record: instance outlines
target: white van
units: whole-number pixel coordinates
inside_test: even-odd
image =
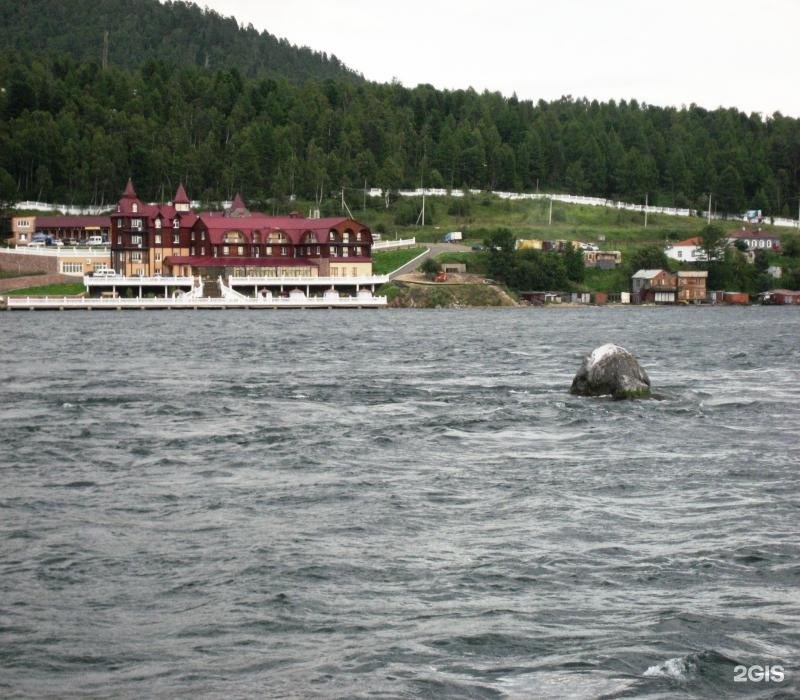
[[[97,235],[89,236],[86,241],[86,245],[90,246],[97,245],[103,245],[103,240],[101,236]]]
[[[96,277],[116,277],[116,271],[111,268],[102,268],[94,271],[93,276]]]

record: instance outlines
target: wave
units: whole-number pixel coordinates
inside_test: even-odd
[[[700,681],[710,682],[714,684],[731,682],[733,678],[733,668],[737,662],[714,650],[706,650],[679,657],[671,658],[660,664],[648,667],[642,675],[648,678],[662,678],[684,684]]]

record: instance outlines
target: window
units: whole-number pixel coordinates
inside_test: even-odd
[[[259,249],[257,248],[255,248],[253,252],[253,257],[260,257]]]
[[[154,235],[154,243],[158,245],[162,244],[162,238],[160,233],[158,233]]]
[[[348,241],[349,243],[349,231],[348,233],[347,231],[343,233],[343,242],[347,243]]]
[[[329,241],[334,241],[336,240],[335,233],[334,231],[330,231],[329,234]]]
[[[161,252],[156,252],[155,255],[155,260],[158,262],[160,262],[162,258],[161,256]]]
[[[176,217],[173,221],[173,228],[177,229],[178,227],[179,229],[180,222],[179,218]]]
[[[223,255],[228,255],[229,253],[229,246],[225,245],[224,247],[223,245]]]
[[[118,235],[117,240],[117,245],[122,245],[122,236],[120,235]]]
[[[93,266],[93,271],[95,272],[99,270],[106,269],[108,269],[108,265],[105,263],[94,263]]]
[[[195,231],[193,230],[192,229],[190,239],[191,241],[195,241]]]
[[[176,245],[180,244],[180,234],[178,233],[174,233],[173,236],[173,244]]]
[[[265,251],[267,256],[272,256],[273,252],[273,250],[272,246],[266,246],[266,247]]]
[[[331,246],[330,251],[330,256],[333,257],[337,257],[338,255],[337,249],[335,247]]]
[[[361,232],[357,232],[356,235],[356,241],[361,241]]]
[[[321,248],[320,246],[316,246],[316,254],[318,257],[321,253]]]
[[[162,225],[161,219],[160,218],[156,218],[155,220],[155,224],[154,224],[156,229],[161,229]]]
[[[238,255],[240,255],[240,256],[244,254],[244,246],[240,246],[242,245],[238,246]]]
[[[62,262],[61,266],[61,270],[63,274],[75,274],[83,272],[83,264],[78,262]]]
[[[190,251],[190,255],[193,256],[195,255],[195,247],[193,246],[191,246]]]
[[[137,245],[141,246],[142,240],[142,236],[138,235],[133,235],[131,238],[132,245]]]
[[[133,203],[132,206],[132,211],[133,213],[137,213],[138,211],[138,205],[137,203]]]
[[[342,257],[346,257],[345,258],[349,256],[349,249],[346,247],[345,246],[342,250]]]
[[[281,249],[281,254],[282,256],[286,256],[287,254],[287,248],[286,246],[282,246]]]
[[[142,253],[139,251],[135,251],[131,252],[131,261],[136,262],[141,262],[142,260]]]
[[[137,218],[138,219],[132,219],[131,222],[131,228],[134,230],[141,230],[142,226],[142,220]]]
[[[355,249],[355,255],[357,256],[361,256],[362,254],[362,250],[361,246],[356,246]]]
[[[356,267],[352,267],[351,269],[352,271],[352,275],[353,277],[357,277],[358,275],[358,270]]]
[[[205,237],[206,235],[205,231],[201,231],[201,241],[205,241]]]

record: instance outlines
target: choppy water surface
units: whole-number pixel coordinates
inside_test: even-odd
[[[0,315],[2,374],[0,469],[0,695],[208,696],[711,697],[741,694],[786,698],[800,693],[800,407],[800,312],[790,308],[589,309],[543,310],[9,313]],[[572,397],[566,391],[584,353],[607,341],[622,343],[641,358],[663,400],[625,402]],[[735,665],[783,665],[784,682],[734,682]]]

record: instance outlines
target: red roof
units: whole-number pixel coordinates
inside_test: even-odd
[[[678,242],[672,245],[673,247],[682,246],[699,246],[701,243],[701,238],[698,236],[692,237]]]
[[[191,265],[197,267],[230,267],[234,266],[247,267],[287,267],[291,266],[298,267],[317,267],[320,263],[306,258],[270,257],[224,257],[202,256],[166,256],[164,262],[170,265]]]
[[[780,235],[759,231],[754,231],[737,229],[727,232],[727,237],[733,239],[745,239],[768,240],[780,241]]]
[[[130,177],[128,181],[122,196],[124,198],[129,198],[136,199],[137,195],[133,186],[132,180]]]
[[[178,187],[173,202],[177,204],[178,203],[190,204],[190,202],[183,185],[181,182]]]
[[[259,232],[263,235],[273,231],[285,232],[291,243],[297,245],[305,234],[312,233],[317,244],[326,243],[331,229],[350,229],[356,232],[369,230],[367,226],[347,217],[319,219],[286,216],[278,217],[257,214],[244,218],[210,216],[201,213],[196,226],[208,229],[211,244],[222,244],[222,234],[231,231],[242,231],[247,241],[251,243],[253,233]],[[356,244],[368,244],[372,242],[370,237],[363,241],[349,241]]]
[[[63,228],[110,227],[110,216],[43,216],[45,217],[36,216],[36,228]]]

